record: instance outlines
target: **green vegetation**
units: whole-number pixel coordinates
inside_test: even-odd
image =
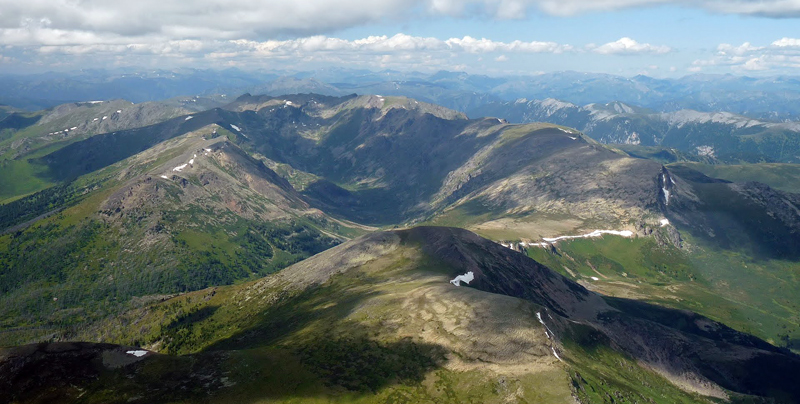
[[[669,167],[683,167],[700,172],[712,178],[718,178],[734,182],[747,182],[754,181],[766,184],[773,188],[794,193],[800,193],[800,165],[796,164],[764,163],[727,165],[725,164],[713,164],[691,163],[686,162],[673,164]]]
[[[670,307],[693,311],[737,329],[764,339],[774,344],[798,350],[797,342],[800,338],[800,299],[795,292],[800,288],[800,271],[794,261],[756,259],[745,254],[720,249],[688,236],[685,242],[692,247],[687,251],[679,250],[671,245],[660,245],[652,238],[626,238],[607,236],[600,239],[583,239],[558,242],[555,253],[543,248],[529,248],[527,252],[529,256],[568,277],[578,280],[607,295],[631,298]]]

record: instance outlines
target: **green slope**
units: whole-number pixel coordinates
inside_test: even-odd
[[[22,342],[81,326],[122,309],[148,301],[148,296],[183,292],[263,276],[330,247],[359,231],[309,208],[279,176],[221,137],[211,138],[212,131],[221,130],[212,126],[164,143],[126,160],[84,177],[52,194],[42,194],[4,206],[0,210],[35,208],[44,213],[51,209],[66,208],[25,228],[18,228],[0,237],[0,284],[2,288],[2,333],[0,339],[5,344]],[[179,172],[172,170],[190,160],[194,162]]]

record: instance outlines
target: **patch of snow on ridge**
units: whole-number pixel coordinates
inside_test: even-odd
[[[573,104],[561,101],[552,98],[548,98],[542,101],[538,104],[545,109],[547,114],[551,115],[558,111],[562,109],[575,107],[575,105]]]
[[[468,284],[473,280],[474,280],[474,274],[471,270],[465,274],[457,276],[457,277],[450,281],[450,283],[456,286],[460,286],[460,285],[462,281]]]
[[[697,146],[696,149],[698,155],[703,156],[715,157],[715,150],[713,146],[703,145],[701,146]]]
[[[666,187],[666,177],[663,173],[662,176],[662,182],[664,185],[662,186],[662,190],[664,194],[665,200],[665,205],[669,205],[670,193],[670,192]]]
[[[141,357],[147,354],[149,352],[145,350],[129,350],[131,351],[126,351],[126,354],[132,355],[137,357]]]
[[[618,113],[622,114],[623,113],[631,114],[635,112],[634,111],[630,106],[617,102],[615,103],[614,104],[614,110]]]
[[[160,177],[164,179],[170,179],[165,175],[161,175]]]
[[[558,360],[562,361],[562,359],[560,357],[557,353],[554,347],[551,347],[551,349],[554,355]]]
[[[174,168],[173,167],[173,171],[179,172],[183,170],[188,164],[185,164],[178,166]]]
[[[185,121],[187,121],[194,118],[192,117],[194,116],[187,116],[185,119]]]
[[[591,276],[593,277],[589,277],[594,281],[599,281],[599,278],[597,277]]]
[[[617,235],[624,237],[632,237],[634,232],[627,230],[620,231],[612,230],[596,230],[590,233],[582,235],[570,236],[562,236],[551,238],[543,238],[544,241],[551,243],[561,240],[569,239],[586,238],[590,238],[599,237],[605,234]]]
[[[660,220],[660,226],[662,227],[666,226],[670,224],[669,220],[665,218]]]
[[[230,124],[231,128],[232,128],[237,131],[240,132],[241,132],[241,129],[237,126],[233,124]]]

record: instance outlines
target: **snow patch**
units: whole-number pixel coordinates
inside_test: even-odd
[[[660,220],[660,226],[662,227],[666,226],[670,224],[669,220],[665,218]]]
[[[551,349],[554,355],[558,360],[563,361],[557,353],[554,347],[551,347]]]
[[[285,100],[285,105],[289,105],[290,106],[294,104],[292,102],[287,100],[286,102]]]
[[[702,156],[715,157],[715,150],[713,146],[703,145],[701,146],[697,146],[696,149],[698,155]]]
[[[450,281],[450,283],[456,286],[460,286],[460,285],[462,281],[468,284],[473,280],[474,280],[474,274],[471,270],[465,274],[457,276],[457,277]]]
[[[594,281],[599,281],[599,278],[597,277],[592,276],[592,277],[589,278],[592,279]]]
[[[630,114],[634,113],[633,109],[630,106],[617,102],[614,103],[614,109],[617,113],[624,114],[622,113]]]
[[[168,179],[170,178],[165,175],[161,175],[160,177],[164,179]]]
[[[665,205],[669,205],[670,193],[670,192],[666,187],[666,178],[665,174],[662,174],[662,183],[665,185],[662,185],[662,191],[664,195],[665,201]]]
[[[173,167],[173,171],[178,172],[182,171],[188,164],[185,164],[178,166],[174,168]]]
[[[94,122],[99,120],[99,118],[94,118],[93,121]]]
[[[559,110],[569,108],[575,107],[575,105],[570,103],[560,101],[552,98],[548,98],[540,102],[539,105],[543,107],[548,115],[552,115]]]
[[[104,116],[103,115],[102,120],[106,120],[108,117],[109,116]]]
[[[185,121],[187,121],[194,118],[192,117],[194,116],[187,116],[185,119]]]
[[[123,111],[121,110],[117,110],[116,113],[119,114]]]
[[[237,131],[240,132],[241,132],[241,129],[237,126],[233,124],[230,124],[231,128],[232,128]]]
[[[126,351],[126,354],[132,355],[137,357],[141,357],[146,355],[147,353],[148,355],[148,351],[144,350],[129,350],[131,351]]]
[[[78,128],[76,127],[71,127],[70,130],[75,130]]]
[[[570,236],[562,236],[551,238],[543,238],[543,240],[547,242],[552,243],[556,242],[560,240],[570,239],[585,238],[590,238],[599,237],[605,234],[609,234],[614,235],[625,237],[632,237],[634,232],[627,230],[620,231],[612,230],[596,230],[590,233],[582,235]]]
[[[193,165],[194,163],[194,158],[193,158],[191,159],[190,159],[188,163],[189,165]]]

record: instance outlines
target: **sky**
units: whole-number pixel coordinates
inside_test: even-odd
[[[98,0],[0,0],[0,73],[25,73],[93,68],[139,67],[144,68],[239,68],[247,70],[309,70],[338,67],[430,72],[446,70],[493,75],[528,74],[570,70],[631,76],[678,77],[697,73],[746,75],[751,76],[800,75],[800,0],[335,0],[146,0],[128,1]]]

